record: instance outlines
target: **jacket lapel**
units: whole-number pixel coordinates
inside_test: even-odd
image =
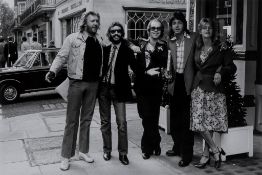
[[[193,43],[191,38],[189,38],[185,37],[184,42],[184,62],[183,63],[185,68],[185,65],[188,59],[188,57],[190,53],[192,46]]]
[[[176,54],[176,45],[175,41],[170,41],[169,44],[169,48],[171,52],[171,53],[172,62],[173,70],[176,70],[177,61]]]

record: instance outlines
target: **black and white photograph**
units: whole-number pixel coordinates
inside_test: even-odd
[[[262,0],[0,0],[0,175],[7,175],[223,175],[262,175]]]

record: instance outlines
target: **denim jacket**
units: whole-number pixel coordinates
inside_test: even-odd
[[[75,79],[82,80],[83,76],[83,71],[84,55],[86,44],[86,39],[83,33],[77,32],[78,33],[73,33],[68,36],[65,40],[62,47],[53,62],[50,68],[50,71],[54,72],[56,74],[62,69],[63,65],[67,63],[68,77]],[[103,57],[103,51],[102,38],[97,35],[96,38],[99,42],[101,47],[102,55],[102,59]],[[102,72],[103,58],[100,70],[100,77],[102,74]]]

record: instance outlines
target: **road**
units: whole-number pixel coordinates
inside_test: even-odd
[[[64,101],[54,90],[49,90],[51,91],[45,91],[30,93],[21,95],[21,98],[17,102],[12,104],[0,105],[0,118],[5,119],[3,118],[8,118],[20,115],[24,115],[29,114],[46,111],[61,109],[65,109],[67,104]]]

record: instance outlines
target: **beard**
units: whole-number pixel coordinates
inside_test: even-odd
[[[115,35],[112,36],[112,34],[109,38],[110,41],[114,44],[119,44],[123,39],[121,35],[118,35],[119,39],[117,40],[114,39],[114,37]],[[116,35],[117,35],[117,34],[116,33]]]

